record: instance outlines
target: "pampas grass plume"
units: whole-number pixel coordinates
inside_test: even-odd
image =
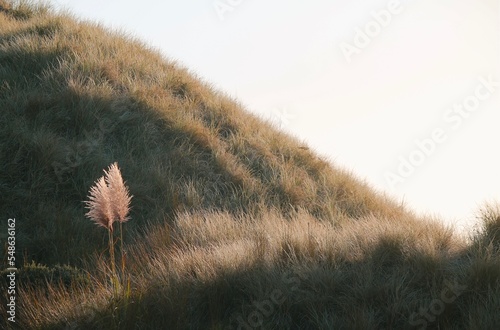
[[[131,197],[128,189],[125,185],[119,167],[115,161],[105,172],[105,175],[99,178],[91,188],[89,192],[89,200],[85,202],[86,206],[89,210],[85,215],[99,225],[113,232],[113,224],[116,220],[122,223],[129,220],[128,214],[130,210]]]
[[[109,243],[109,249],[111,265],[112,281],[116,294],[118,290],[118,281],[116,271],[114,249],[113,222],[118,221],[120,224],[120,236],[122,260],[122,274],[125,269],[125,261],[123,245],[123,235],[122,224],[130,219],[128,216],[130,209],[131,196],[128,189],[125,185],[119,168],[116,162],[109,166],[104,176],[100,177],[90,189],[88,199],[85,203],[89,210],[85,215],[98,225],[108,229]]]

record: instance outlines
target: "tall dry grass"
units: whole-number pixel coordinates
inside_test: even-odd
[[[475,245],[454,234],[452,230],[434,222],[402,218],[397,224],[391,219],[368,216],[340,228],[330,223],[322,222],[302,209],[287,218],[276,210],[257,217],[245,215],[235,216],[226,212],[186,212],[178,215],[174,225],[150,224],[142,236],[132,241],[129,247],[130,258],[128,270],[131,280],[131,297],[110,301],[113,294],[106,282],[107,262],[99,259],[92,264],[99,270],[88,287],[77,287],[71,296],[65,288],[55,288],[50,292],[31,292],[23,288],[21,294],[37,298],[40,304],[50,304],[50,312],[27,301],[22,305],[28,316],[23,321],[28,327],[57,329],[73,325],[84,328],[151,329],[165,328],[174,329],[330,329],[335,328],[384,329],[420,329],[424,323],[428,329],[494,329],[499,324],[498,311],[500,307],[500,256],[486,240],[480,245]],[[484,240],[486,236],[479,234],[475,239]],[[451,293],[450,288],[455,289],[458,295]],[[442,301],[444,310],[437,308]]]

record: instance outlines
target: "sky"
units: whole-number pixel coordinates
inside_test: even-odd
[[[487,202],[500,201],[500,128],[500,0],[375,0],[366,2],[345,0],[253,0],[143,1],[115,0],[50,0],[56,7],[68,9],[80,18],[96,21],[139,38],[163,53],[166,58],[177,61],[203,80],[237,100],[247,109],[302,140],[337,166],[350,171],[373,187],[423,215],[435,216],[461,230],[474,225],[478,209]]]

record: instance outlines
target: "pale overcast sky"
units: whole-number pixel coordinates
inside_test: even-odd
[[[52,4],[69,9],[79,17],[98,21],[107,26],[122,29],[140,38],[190,69],[200,77],[238,100],[249,110],[276,121],[277,125],[303,140],[337,165],[350,170],[376,188],[407,204],[418,212],[442,216],[445,221],[462,225],[472,223],[475,212],[482,203],[500,199],[500,83],[500,8],[498,0],[395,0],[356,2],[345,0],[251,0],[156,1],[100,0],[51,0]]]

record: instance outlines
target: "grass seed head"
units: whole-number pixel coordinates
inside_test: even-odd
[[[91,188],[89,192],[89,200],[85,202],[89,211],[85,214],[98,225],[108,229],[109,231],[113,231],[113,225],[114,221],[125,222],[129,220],[128,214],[130,210],[130,205],[131,197],[128,189],[125,185],[116,161],[105,171],[105,175],[99,178]]]

